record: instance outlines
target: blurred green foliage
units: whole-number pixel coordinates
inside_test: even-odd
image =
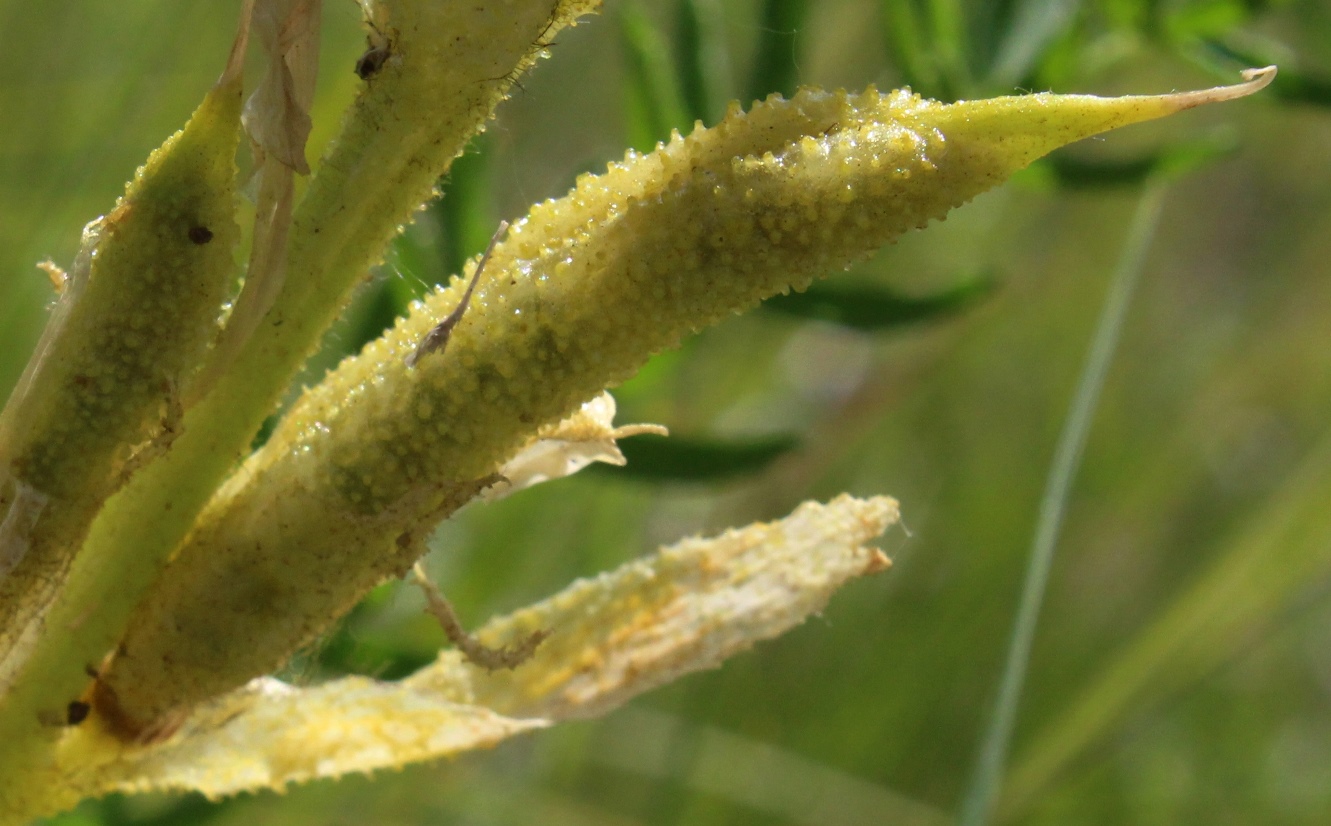
[[[661,690],[603,721],[573,724],[454,763],[206,805],[193,798],[120,798],[86,804],[59,824],[315,823],[626,824],[942,823],[957,807],[997,680],[1048,458],[1142,178],[1164,172],[1175,179],[1072,498],[1018,724],[1012,772],[1023,795],[1002,811],[1007,822],[1316,824],[1331,820],[1331,431],[1331,152],[1331,7],[1314,0],[675,0],[607,0],[606,15],[568,33],[441,186],[446,195],[406,231],[310,369],[313,375],[375,334],[414,297],[484,246],[496,222],[566,189],[577,174],[718,116],[730,98],[753,98],[801,84],[902,86],[945,99],[1045,88],[1063,92],[1152,92],[1230,82],[1246,63],[1281,63],[1273,93],[1073,148],[811,293],[708,331],[655,361],[618,393],[623,421],[659,421],[678,435],[679,451],[626,444],[634,472],[587,474],[465,512],[441,528],[429,566],[472,624],[681,536],[782,515],[803,499],[849,492],[897,494],[911,533],[888,540],[896,568],[846,590],[817,621],[716,671]],[[137,163],[188,115],[223,63],[235,4],[1,2],[8,81],[0,90],[0,266],[0,388],[12,386],[39,331],[50,293],[33,262],[72,260],[81,224],[108,210]],[[286,677],[312,681],[342,670],[398,677],[442,642],[411,590],[391,584],[375,592],[322,647],[293,663]],[[363,47],[354,3],[327,0],[324,71],[314,141],[326,141],[354,87],[353,63]],[[887,298],[904,294],[949,309],[925,322],[900,326]],[[971,297],[972,273],[1002,273],[995,291]]]

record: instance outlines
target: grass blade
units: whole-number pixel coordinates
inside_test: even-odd
[[[1143,194],[1126,239],[1125,248],[1112,281],[1069,413],[1060,436],[1042,499],[1037,525],[999,692],[959,817],[960,826],[980,826],[987,823],[1000,789],[1030,655],[1070,487],[1076,473],[1105,378],[1150,243],[1157,227],[1165,190],[1161,183],[1150,184]]]
[[[778,92],[787,97],[793,95],[798,85],[799,75],[800,33],[809,16],[811,5],[807,0],[768,0],[763,4],[759,42],[749,85],[748,98],[754,100],[764,99],[770,92]]]
[[[1296,613],[1302,596],[1324,588],[1331,565],[1331,508],[1331,435],[1324,435],[1285,484],[1271,494],[1268,505],[1254,511],[1206,572],[1116,655],[1068,708],[1039,732],[1011,773],[1000,809],[1005,822],[1035,799],[1056,777],[1130,714],[1140,714],[1181,691],[1245,651]]]
[[[1080,0],[1027,0],[1018,4],[1003,36],[985,79],[987,86],[1005,92],[1029,77],[1036,69],[1049,46],[1073,26],[1081,6]]]
[[[658,142],[668,138],[672,129],[686,130],[692,121],[688,117],[678,80],[679,74],[668,40],[638,3],[627,3],[621,7],[619,17],[620,30],[627,71],[624,85],[627,135],[630,146],[642,152],[650,151]]]
[[[998,282],[992,274],[983,273],[965,279],[932,295],[914,296],[874,284],[842,286],[834,284],[815,284],[802,293],[793,292],[768,299],[763,306],[767,310],[800,319],[822,321],[857,330],[874,332],[943,319],[967,309],[993,292]]]
[[[691,119],[712,122],[723,114],[725,103],[734,97],[734,81],[731,60],[724,34],[724,11],[721,0],[680,0],[678,9],[679,19],[678,30],[674,40],[680,66],[680,82],[684,104]]]

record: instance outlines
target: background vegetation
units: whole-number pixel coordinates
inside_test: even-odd
[[[713,123],[730,98],[748,99],[800,85],[912,87],[940,99],[1023,91],[1150,92],[1231,83],[1239,66],[1280,63],[1277,85],[1258,97],[1073,148],[801,299],[736,319],[659,358],[619,393],[623,421],[660,421],[675,432],[671,442],[631,441],[629,470],[592,472],[460,515],[441,530],[429,565],[471,624],[680,536],[785,514],[801,500],[846,491],[898,495],[911,533],[891,540],[896,569],[846,590],[817,621],[716,671],[659,691],[603,721],[573,724],[452,763],[208,805],[196,798],[107,799],[58,819],[61,824],[195,823],[740,824],[931,823],[957,810],[998,679],[1042,484],[1089,336],[1146,175],[1174,180],[1074,491],[1016,731],[1014,771],[1062,753],[1004,816],[1021,823],[1324,823],[1331,814],[1331,298],[1331,8],[1316,0],[1009,0],[995,3],[958,0],[607,0],[606,14],[566,34],[443,185],[447,197],[407,232],[312,369],[318,371],[374,334],[413,296],[481,247],[497,222],[567,189],[576,176],[700,119]],[[0,89],[0,389],[12,386],[40,329],[51,289],[31,264],[45,256],[69,264],[83,223],[108,210],[135,166],[184,120],[223,65],[236,4],[150,1],[0,4],[7,81]],[[386,585],[286,676],[306,681],[348,671],[394,677],[431,658],[441,636],[410,589]],[[314,143],[326,140],[356,81],[351,68],[363,45],[355,3],[327,0],[325,62]]]

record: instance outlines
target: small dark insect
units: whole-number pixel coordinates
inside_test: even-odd
[[[86,702],[77,700],[69,703],[67,707],[66,724],[69,726],[76,726],[86,720],[91,711],[91,705]]]
[[[198,245],[203,245],[208,243],[212,240],[214,236],[213,232],[206,227],[202,226],[194,226],[189,229],[188,234],[189,240]]]
[[[84,700],[79,699],[68,702],[63,715],[51,709],[38,712],[37,717],[43,725],[54,727],[71,727],[80,725],[88,718],[92,710],[92,705]],[[91,666],[85,666],[85,673],[96,682],[100,676],[98,670]]]
[[[447,316],[428,332],[417,347],[405,360],[407,368],[414,368],[419,359],[432,352],[444,348],[453,329],[461,319],[468,305],[474,289],[496,245],[509,226],[508,221],[502,221],[492,237],[486,249],[478,261],[470,281],[459,304]]]
[[[354,70],[358,77],[363,80],[367,80],[379,72],[384,64],[392,54],[393,40],[371,22],[367,21],[371,29],[367,36],[367,49],[356,62]]]
[[[355,73],[363,80],[367,80],[379,71],[382,66],[391,55],[391,51],[387,43],[377,46],[372,44],[355,63]]]

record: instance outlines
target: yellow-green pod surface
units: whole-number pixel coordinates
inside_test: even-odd
[[[722,123],[582,178],[568,197],[536,206],[495,250],[470,307],[443,349],[406,368],[406,358],[463,294],[461,281],[437,295],[302,397],[267,444],[212,501],[185,546],[136,616],[98,687],[98,709],[130,736],[160,732],[174,712],[274,668],[383,577],[404,571],[421,549],[416,537],[465,500],[536,427],[558,419],[598,391],[631,375],[649,356],[702,327],[862,258],[909,229],[926,225],[1058,146],[1125,124],[1160,117],[1197,103],[1238,94],[1230,90],[1190,95],[1118,98],[1038,95],[944,105],[901,91],[883,94],[871,89],[860,95],[805,90],[791,100],[771,99],[746,114],[734,107]]]
[[[282,358],[281,379],[269,392],[275,400],[285,388],[285,382],[344,305],[354,285],[380,260],[388,242],[432,194],[437,181],[491,116],[519,76],[543,53],[546,39],[600,6],[600,0],[505,0],[483,3],[440,2],[436,0],[376,0],[368,3],[371,47],[353,67],[366,83],[293,217],[285,289],[247,355],[266,373],[274,350]]]
[[[0,660],[27,624],[43,608],[80,544],[99,507],[122,484],[129,473],[170,439],[176,399],[216,333],[219,314],[235,273],[233,257],[239,231],[235,221],[235,156],[239,140],[242,90],[239,74],[212,89],[184,128],[151,154],[111,213],[88,227],[83,251],[52,322],[6,410],[0,428],[0,518],[13,507],[26,509],[25,520],[5,520],[0,543],[5,557],[0,585]]]
[[[555,33],[600,6],[600,0],[504,0],[482,4],[415,0],[376,0],[364,4],[374,28],[371,37],[377,56],[370,62],[348,60],[343,70],[363,75],[363,86],[293,213],[283,285],[273,305],[210,392],[185,412],[182,429],[169,452],[137,473],[97,516],[83,544],[88,565],[75,565],[59,600],[51,608],[45,633],[0,708],[0,734],[8,736],[76,696],[85,686],[84,664],[98,661],[120,635],[132,607],[189,530],[210,494],[246,451],[257,429],[281,398],[293,376],[401,224],[431,195],[440,175],[494,111],[521,72],[533,64]],[[0,775],[32,761],[0,751]],[[53,630],[75,625],[85,631],[76,635]],[[10,674],[0,662],[0,686]]]

